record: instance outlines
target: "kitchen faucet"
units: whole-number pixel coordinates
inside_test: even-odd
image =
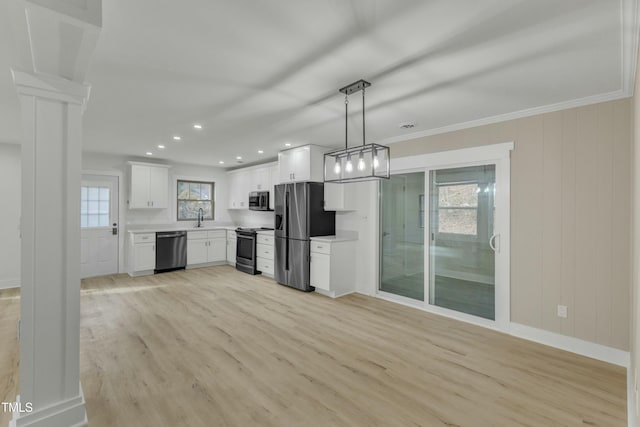
[[[204,212],[203,208],[199,208],[198,213],[198,221],[196,227],[197,228],[198,228],[202,227],[202,223],[204,220]]]

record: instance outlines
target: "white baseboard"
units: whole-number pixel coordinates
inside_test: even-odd
[[[14,413],[14,416],[10,422],[8,427],[84,427],[88,425],[84,395],[81,384],[79,386],[79,395],[75,397],[29,413]],[[16,401],[20,403],[20,396],[17,396]]]
[[[15,278],[13,279],[4,279],[0,280],[0,289],[4,289],[19,288],[20,286],[20,280],[19,278]]]
[[[512,322],[510,325],[510,334],[518,337],[592,358],[627,368],[630,366],[630,354],[629,352],[579,339],[540,329]]]

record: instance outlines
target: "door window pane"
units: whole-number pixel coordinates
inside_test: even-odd
[[[104,227],[109,226],[110,218],[110,188],[97,186],[81,186],[81,204],[80,208],[81,220],[81,228],[92,227]]]

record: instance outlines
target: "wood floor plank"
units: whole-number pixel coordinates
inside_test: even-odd
[[[378,299],[355,294],[335,300],[313,293],[304,293],[278,285],[266,277],[245,275],[226,265],[138,278],[119,275],[84,280],[82,285],[81,376],[91,426],[416,426],[577,425],[626,426],[626,378],[625,369],[587,358]],[[18,356],[15,326],[19,311],[19,293],[4,291],[0,293],[0,339],[5,344],[0,350],[0,398],[13,401],[18,383]],[[0,413],[0,426],[7,423],[9,416]]]

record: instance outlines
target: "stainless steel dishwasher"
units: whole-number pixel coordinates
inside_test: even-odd
[[[177,231],[173,232],[156,232],[156,273],[186,268],[187,258],[187,231]]]

